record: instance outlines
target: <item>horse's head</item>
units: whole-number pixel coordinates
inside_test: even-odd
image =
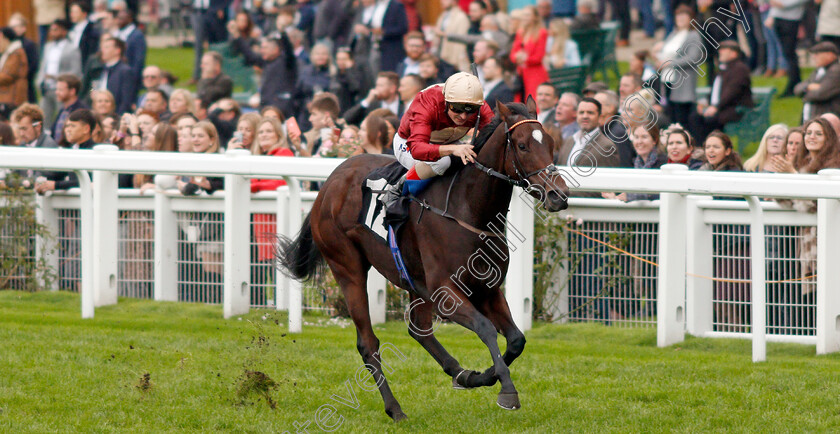
[[[566,209],[569,190],[553,162],[554,140],[536,119],[537,106],[533,98],[529,96],[525,105],[530,116],[525,116],[515,113],[504,104],[497,102],[496,109],[503,121],[502,126],[506,129],[507,143],[506,160],[504,164],[504,170],[508,176],[517,179],[523,180],[525,190],[533,197],[540,201],[548,211],[554,212]]]

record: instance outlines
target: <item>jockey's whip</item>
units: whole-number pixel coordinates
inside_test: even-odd
[[[479,108],[473,135],[471,142],[471,146],[475,146],[476,139],[480,124],[481,114],[481,105]],[[470,67],[472,75],[478,77],[478,68],[477,63],[473,62]]]

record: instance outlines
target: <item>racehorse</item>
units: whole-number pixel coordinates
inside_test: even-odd
[[[506,217],[514,185],[521,186],[550,212],[566,209],[569,191],[553,164],[553,140],[536,119],[536,104],[530,96],[526,103],[497,104],[495,117],[475,138],[476,163],[452,168],[428,187],[410,207],[409,216],[397,238],[412,285],[402,280],[389,246],[358,221],[363,202],[361,184],[372,170],[395,162],[391,156],[361,155],[349,159],[337,167],[323,185],[296,240],[280,239],[277,256],[285,272],[300,280],[312,279],[326,261],[340,287],[357,330],[357,348],[378,386],[388,415],[397,422],[406,418],[382,371],[378,340],[371,325],[366,287],[368,271],[372,265],[391,282],[410,292],[411,307],[406,313],[410,335],[421,344],[453,379],[453,387],[459,389],[494,385],[498,379],[502,384],[496,403],[506,409],[518,409],[520,405],[517,391],[510,377],[509,367],[524,349],[525,337],[514,323],[500,286],[508,267],[508,246],[503,229],[492,231],[501,216]],[[475,332],[490,351],[493,365],[482,373],[464,370],[433,335],[433,317],[435,313]],[[505,336],[507,344],[503,357],[496,341],[497,330]],[[475,252],[492,250],[495,254],[485,254],[482,261],[474,260]],[[469,263],[471,272],[458,271]]]

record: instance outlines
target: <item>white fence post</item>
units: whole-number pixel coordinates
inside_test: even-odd
[[[703,211],[697,203],[707,198],[703,196],[688,196],[686,204],[686,238],[691,247],[686,252],[686,272],[691,275],[686,275],[686,326],[687,332],[695,336],[701,336],[713,330],[713,284],[711,280],[698,278],[693,276],[713,276],[713,237],[711,226],[705,223]]]
[[[766,295],[765,272],[765,235],[763,211],[759,199],[754,196],[745,196],[750,208],[751,222],[750,229],[752,288],[752,358],[753,362],[761,362],[766,360]]]
[[[164,192],[159,190],[155,192],[154,229],[154,300],[159,301],[178,301],[178,267],[177,263],[178,255],[178,226],[176,216],[172,209],[171,198]]]
[[[119,245],[118,236],[119,232],[118,213],[117,176],[114,172],[98,171],[93,171],[93,197],[94,225],[93,242],[94,274],[93,279],[95,302],[95,307],[117,304],[118,293],[117,288]],[[119,148],[114,145],[98,145],[93,148],[98,153],[111,153],[118,152]]]
[[[291,239],[293,234],[288,225],[289,205],[289,188],[285,186],[277,188],[276,225],[277,223],[276,231],[278,235]],[[291,279],[281,272],[278,265],[274,267],[276,276],[276,290],[275,301],[276,309],[280,311],[288,311],[288,301],[289,287]]]
[[[840,200],[830,199],[818,199],[817,253],[816,326],[817,343],[816,348],[817,354],[826,354],[840,350],[840,294],[837,290],[837,282],[840,282],[840,269],[836,262],[840,254],[840,227],[838,223],[840,219]],[[840,181],[840,170],[834,169],[828,169],[818,172],[821,177]]]
[[[287,176],[286,180],[289,187],[289,205],[287,209],[287,222],[290,234],[294,237],[300,230],[302,226],[302,206],[300,181],[296,178]],[[289,333],[295,333],[302,332],[302,284],[299,280],[289,279],[288,303],[289,327]]]
[[[686,197],[677,193],[661,193],[659,228],[659,270],[657,296],[657,346],[662,347],[683,341],[685,333],[685,315],[684,310],[686,283],[686,236],[685,231]],[[675,175],[688,170],[687,166],[674,164],[666,164],[660,169]]]
[[[380,324],[386,322],[387,292],[386,279],[372,266],[368,272],[367,281],[367,290],[369,306],[369,312],[372,324]]]
[[[242,176],[238,175],[225,175],[224,247],[224,317],[227,318],[248,313],[250,305],[250,227],[251,223],[250,214],[250,181]],[[238,155],[249,155],[249,151],[241,150],[230,150],[226,154],[234,158]]]
[[[506,235],[508,243],[511,247],[509,268],[505,281],[505,297],[508,303],[513,321],[521,331],[530,330],[532,325],[533,271],[534,245],[534,207],[541,204],[534,204],[534,199],[517,187],[514,191],[510,206]]]
[[[95,297],[93,284],[94,266],[94,257],[93,253],[94,245],[94,217],[92,183],[88,171],[82,170],[76,170],[75,173],[79,181],[80,189],[80,218],[81,234],[80,238],[81,258],[81,284],[80,288],[81,302],[81,313],[83,319],[93,318],[95,309]]]
[[[59,282],[58,275],[60,272],[59,267],[60,265],[58,251],[59,247],[58,242],[59,229],[58,214],[52,205],[51,195],[35,195],[36,206],[36,221],[47,229],[52,236],[51,240],[43,237],[36,237],[36,258],[39,260],[44,259],[48,270],[53,270],[56,278],[51,283],[49,290],[57,291]],[[40,282],[44,284],[47,282]]]

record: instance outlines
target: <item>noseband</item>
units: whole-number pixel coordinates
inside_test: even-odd
[[[517,153],[515,149],[512,150],[514,156],[513,163],[517,179],[509,176],[484,165],[477,161],[474,162],[475,167],[490,176],[502,179],[529,192],[532,190],[532,184],[528,179],[533,176],[545,172],[550,175],[557,174],[559,171],[554,164],[550,164],[544,168],[528,173],[523,169]],[[528,123],[541,123],[535,119],[525,119],[515,123],[511,127],[507,128],[507,124],[505,121],[506,133],[506,140],[504,161],[507,161],[507,151],[509,147],[513,147],[511,140],[511,134],[514,129],[523,124]]]

